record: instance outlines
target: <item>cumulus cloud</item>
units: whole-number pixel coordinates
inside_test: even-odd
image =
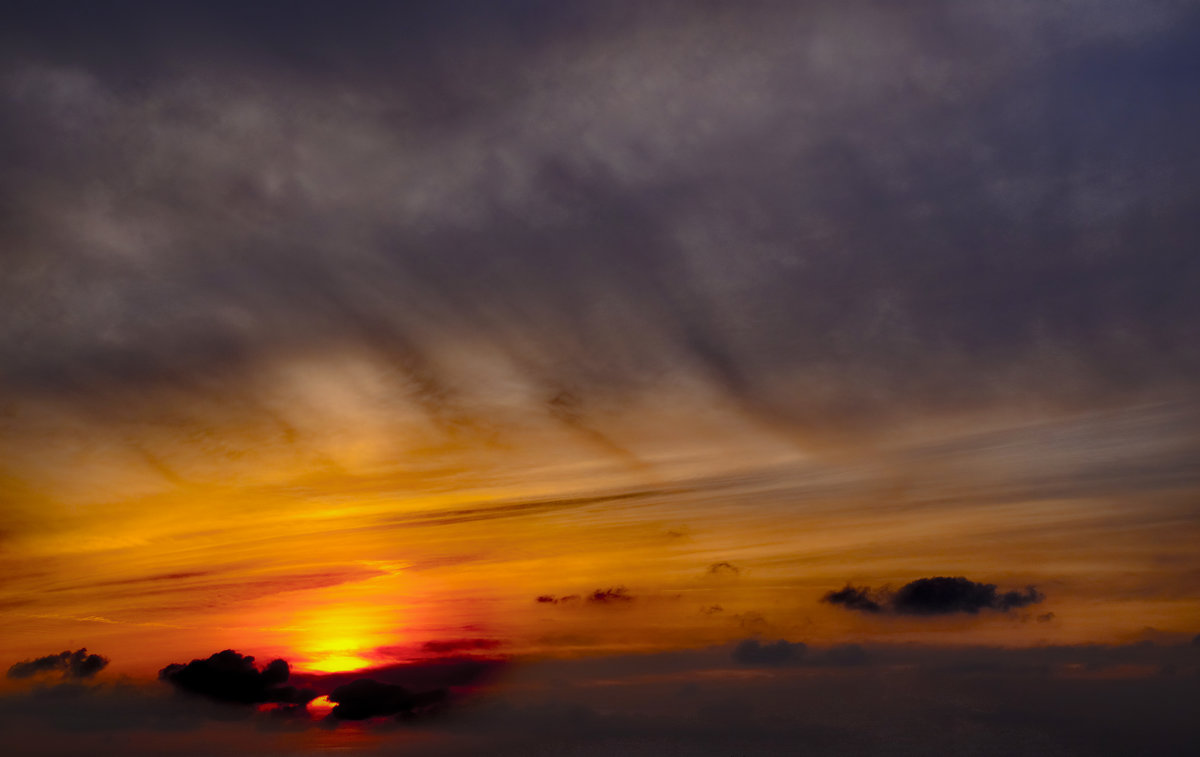
[[[996,585],[972,581],[964,577],[938,577],[915,579],[897,589],[846,586],[840,590],[827,592],[822,598],[823,602],[866,613],[890,612],[903,615],[933,616],[959,613],[976,614],[985,609],[1005,612],[1044,601],[1044,595],[1031,585],[1022,590],[999,592]]]
[[[201,695],[214,700],[242,704],[272,703],[289,704],[304,704],[316,697],[317,692],[286,685],[290,674],[288,663],[282,659],[273,660],[260,670],[255,664],[253,656],[244,656],[232,650],[224,650],[205,659],[195,659],[186,664],[172,663],[159,671],[159,678],[188,693]]]
[[[72,652],[67,651],[34,659],[21,661],[13,664],[7,671],[7,677],[15,679],[27,678],[44,673],[60,673],[64,679],[86,679],[92,677],[109,664],[109,659],[97,654],[89,654],[85,647]]]

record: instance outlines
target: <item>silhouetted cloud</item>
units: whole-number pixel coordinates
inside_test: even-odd
[[[900,614],[927,615],[962,613],[974,614],[984,609],[1004,611],[1037,603],[1043,600],[1044,596],[1031,586],[1022,591],[1013,591],[998,593],[995,585],[974,582],[963,577],[934,577],[915,580],[901,587],[891,598],[891,607]]]
[[[317,696],[317,692],[286,685],[290,672],[288,664],[284,659],[274,659],[260,671],[255,665],[253,656],[245,656],[228,649],[204,659],[195,659],[186,664],[172,663],[159,671],[159,678],[186,692],[201,695],[219,701],[246,704],[264,703],[303,704]]]
[[[868,612],[880,612],[882,608],[878,601],[872,598],[870,587],[857,587],[847,584],[843,589],[829,592],[823,597],[822,601],[831,604],[839,605],[850,609]]]
[[[7,677],[15,679],[27,678],[41,673],[60,672],[64,678],[77,679],[85,679],[93,676],[109,664],[109,660],[101,655],[88,653],[85,647],[73,652],[67,651],[30,660],[21,661],[12,665],[7,672]]]
[[[766,666],[779,666],[798,661],[804,654],[807,648],[804,643],[779,640],[772,643],[763,643],[756,639],[746,639],[737,644],[733,651],[732,656],[735,661],[743,665]]]
[[[326,697],[336,705],[331,713],[334,718],[345,720],[363,720],[375,717],[394,716],[410,716],[441,702],[446,698],[446,691],[440,689],[414,694],[404,687],[367,678],[360,678],[336,688]]]
[[[463,639],[433,640],[425,642],[421,647],[424,651],[442,654],[474,650],[490,650],[498,648],[502,643],[497,639],[479,638],[467,638]]]
[[[823,602],[862,612],[875,613],[886,611],[906,615],[942,615],[959,613],[974,614],[986,609],[1004,612],[1042,602],[1045,596],[1033,586],[1017,591],[998,592],[996,585],[972,581],[964,577],[939,577],[915,579],[896,590],[846,586],[841,590],[829,592],[822,597]]]

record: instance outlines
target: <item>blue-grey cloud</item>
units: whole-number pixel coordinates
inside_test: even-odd
[[[15,679],[29,678],[42,673],[59,673],[63,678],[76,679],[84,679],[91,678],[109,664],[109,659],[97,654],[88,654],[86,647],[73,651],[66,650],[57,654],[18,662],[11,665],[7,672],[7,677]]]

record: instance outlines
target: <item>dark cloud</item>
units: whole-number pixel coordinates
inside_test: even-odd
[[[27,3],[3,28],[4,173],[0,297],[15,315],[0,333],[0,391],[9,399],[49,398],[93,428],[163,418],[158,403],[183,396],[193,400],[163,431],[211,422],[214,405],[275,440],[303,436],[302,405],[276,401],[254,381],[278,361],[358,355],[443,435],[498,438],[510,429],[515,401],[529,424],[549,421],[631,466],[631,445],[604,425],[608,409],[642,394],[696,387],[695,404],[717,397],[776,428],[867,434],[910,416],[1039,401],[1070,409],[1193,396],[1200,365],[1194,332],[1200,316],[1193,179],[1200,169],[1194,89],[1200,14],[1180,3],[1135,13],[1115,3],[1093,13],[938,2],[905,12],[881,3],[849,11],[831,3],[763,4],[734,15],[709,5],[665,3],[639,10],[518,3],[523,11],[420,12],[370,4],[346,15],[267,4],[252,12],[225,3],[193,4],[177,15],[150,8],[44,12]],[[473,350],[479,363],[450,359]]]
[[[242,655],[232,650],[224,650],[205,659],[195,659],[186,664],[172,663],[159,671],[159,678],[188,693],[201,695],[217,701],[244,704],[270,703],[291,704],[303,704],[318,696],[315,691],[302,689],[286,684],[290,674],[288,663],[281,659],[273,660],[260,670],[254,665],[254,657]]]
[[[615,603],[632,601],[634,597],[629,593],[626,587],[622,586],[594,590],[587,598],[587,602],[598,603]]]
[[[740,664],[754,666],[779,666],[799,661],[808,647],[804,643],[781,640],[769,643],[763,643],[756,639],[745,639],[737,644],[732,653],[733,660]]]
[[[423,643],[421,650],[441,654],[477,650],[493,650],[502,645],[498,639],[478,638],[465,638],[463,639],[433,640]],[[539,596],[539,601],[543,601]]]
[[[340,720],[365,720],[370,718],[391,716],[412,717],[442,702],[446,697],[445,690],[435,690],[414,694],[404,687],[366,678],[361,678],[335,688],[327,697],[336,704],[330,715]]]
[[[85,647],[73,652],[64,651],[57,654],[15,663],[7,670],[7,677],[17,679],[27,678],[43,673],[60,673],[63,678],[76,679],[86,679],[92,677],[109,664],[109,659],[97,654],[89,654]]]
[[[858,610],[866,612],[881,612],[882,606],[872,596],[872,590],[868,587],[857,587],[847,584],[843,589],[829,592],[822,598],[824,602],[845,607],[849,609]]]
[[[998,593],[996,585],[973,582],[963,577],[934,577],[915,580],[903,586],[891,596],[891,608],[899,614],[930,615],[961,613],[975,614],[984,609],[1005,611],[1041,602],[1045,597],[1031,585],[1023,591],[1013,591]]]
[[[444,689],[455,693],[471,690],[486,684],[508,665],[504,658],[460,654],[432,657],[417,661],[380,666],[370,669],[371,678],[382,682],[400,686],[414,692]],[[296,673],[291,678],[298,685],[324,692],[352,682],[363,676],[361,672],[339,673]]]
[[[847,586],[840,590],[829,592],[822,597],[823,602],[862,612],[875,613],[886,611],[906,615],[942,615],[960,613],[975,614],[985,609],[1005,612],[1044,601],[1044,595],[1033,586],[1026,587],[1023,591],[998,592],[996,585],[975,582],[963,577],[932,577],[917,579],[904,585],[897,590]]]

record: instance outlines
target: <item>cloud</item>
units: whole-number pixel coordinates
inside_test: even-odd
[[[735,576],[740,574],[741,569],[730,562],[722,561],[709,565],[707,569],[707,574],[716,576],[725,575]]]
[[[466,638],[464,639],[434,640],[425,642],[422,646],[423,651],[441,654],[456,652],[478,650],[492,650],[502,645],[498,639],[478,638]]]
[[[1041,602],[1045,597],[1032,585],[1023,591],[1010,591],[998,594],[996,585],[973,582],[963,577],[934,577],[915,580],[901,587],[891,598],[891,606],[899,614],[930,615],[961,613],[975,614],[984,609],[991,609],[1003,612]]]
[[[172,663],[159,671],[159,678],[186,692],[201,695],[217,701],[245,704],[267,703],[304,704],[318,695],[315,691],[285,685],[290,675],[288,663],[281,659],[274,659],[261,670],[254,665],[254,658],[227,649],[204,659],[195,659],[186,664]]]
[[[331,713],[334,718],[345,720],[364,720],[375,717],[394,716],[410,717],[443,701],[447,691],[440,689],[414,694],[404,687],[367,678],[361,678],[335,688],[327,697],[336,704]]]
[[[896,590],[846,586],[842,589],[829,592],[822,597],[823,602],[866,613],[890,612],[903,615],[934,616],[960,613],[976,614],[985,609],[1005,612],[1044,601],[1044,595],[1031,585],[1019,591],[998,592],[996,585],[972,581],[964,577],[938,577],[915,579]]]
[[[587,602],[598,603],[610,603],[627,602],[632,601],[634,597],[628,593],[627,587],[622,586],[603,589],[595,589],[587,598]]]
[[[740,664],[756,666],[779,666],[798,661],[804,654],[807,648],[804,643],[779,640],[772,643],[763,643],[756,639],[745,639],[737,644],[732,653],[733,659]]]
[[[879,612],[883,609],[879,602],[872,598],[872,590],[868,587],[857,587],[847,584],[843,589],[829,592],[821,600],[827,603],[842,606],[848,609],[858,610],[866,612]]]
[[[43,673],[56,672],[69,679],[89,679],[109,664],[109,659],[97,654],[88,654],[85,647],[73,652],[64,651],[57,654],[14,663],[7,672],[7,677],[15,679],[26,678]]]

